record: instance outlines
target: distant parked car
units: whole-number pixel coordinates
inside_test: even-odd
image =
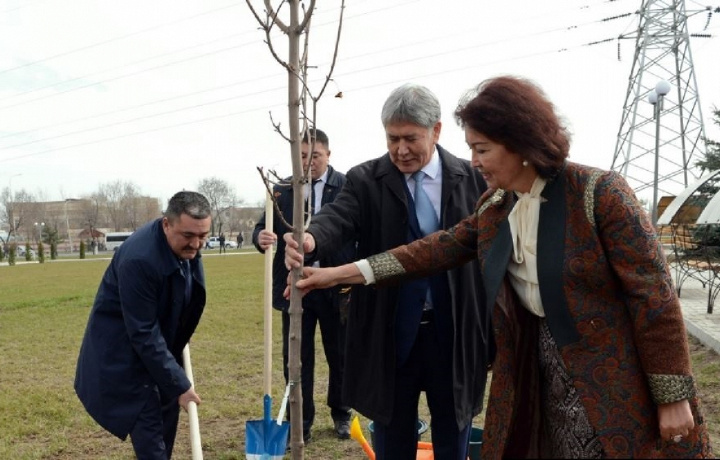
[[[208,249],[212,249],[219,248],[220,244],[219,237],[209,237],[206,241],[205,248]]]
[[[226,240],[225,245],[226,249],[235,249],[238,247],[237,242],[229,240]]]
[[[19,245],[17,246],[16,247],[16,257],[23,258],[25,257],[26,250],[24,245]],[[36,255],[35,251],[31,248],[29,249],[30,253],[31,259],[35,259]]]

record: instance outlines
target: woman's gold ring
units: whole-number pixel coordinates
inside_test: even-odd
[[[682,441],[683,437],[683,436],[678,434],[672,437],[673,442],[678,443]]]

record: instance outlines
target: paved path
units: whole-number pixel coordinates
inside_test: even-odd
[[[720,354],[720,302],[716,300],[712,315],[707,313],[708,301],[708,287],[703,287],[699,281],[690,278],[683,281],[680,297],[680,302],[688,333],[716,351]],[[674,266],[672,269],[674,274]]]

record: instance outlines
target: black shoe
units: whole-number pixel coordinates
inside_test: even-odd
[[[344,421],[340,420],[334,422],[335,433],[339,439],[350,439],[350,421]]]

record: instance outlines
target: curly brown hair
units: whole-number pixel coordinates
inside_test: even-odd
[[[554,105],[548,100],[544,92],[535,84],[525,79],[511,76],[502,76],[483,81],[461,100],[454,114],[459,125],[463,128],[468,127],[484,135],[492,141],[503,145],[510,151],[519,155],[535,167],[541,177],[552,178],[559,172],[569,154],[570,134],[555,111]]]

